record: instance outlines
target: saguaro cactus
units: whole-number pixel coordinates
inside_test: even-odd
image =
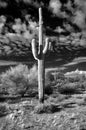
[[[38,88],[39,98],[39,102],[42,103],[44,102],[44,94],[45,80],[45,64],[44,66],[45,62],[44,64],[45,60],[44,62],[46,52],[47,52],[49,44],[48,39],[49,38],[46,38],[45,43],[45,45],[43,45],[43,28],[42,30],[43,26],[42,15],[42,10],[43,9],[39,8],[39,42],[38,51],[37,51],[35,39],[32,40],[32,52],[34,57],[38,62]]]

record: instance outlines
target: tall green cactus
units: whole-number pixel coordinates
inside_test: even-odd
[[[49,38],[46,38],[45,43],[45,45],[43,45],[43,27],[42,14],[42,10],[43,9],[39,8],[39,44],[38,51],[37,51],[35,39],[32,40],[32,52],[34,57],[38,62],[38,88],[39,98],[39,102],[42,103],[44,102],[44,94],[45,80],[45,62],[44,64],[45,60],[44,62],[46,52],[47,52],[49,44],[48,39]]]

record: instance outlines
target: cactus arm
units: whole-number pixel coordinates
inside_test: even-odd
[[[32,48],[32,53],[36,61],[37,59],[38,61],[38,55],[36,45],[35,39],[33,39],[31,44]]]
[[[52,50],[52,46],[50,41],[49,44],[49,50]]]
[[[49,46],[49,39],[47,38],[46,37],[44,49],[43,50],[43,54],[46,54],[47,51]]]

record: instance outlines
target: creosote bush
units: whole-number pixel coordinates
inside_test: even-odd
[[[1,82],[2,86],[9,95],[14,95],[19,94],[23,96],[23,95],[29,86],[29,82],[28,78],[29,70],[27,66],[25,65],[19,64],[19,65],[15,67],[11,67],[11,68],[1,75]]]

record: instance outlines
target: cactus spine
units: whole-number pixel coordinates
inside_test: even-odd
[[[43,27],[42,14],[42,10],[43,9],[39,8],[39,42],[38,51],[37,51],[35,39],[32,40],[32,52],[34,57],[38,62],[38,88],[39,98],[39,102],[42,103],[44,102],[44,93],[45,79],[45,62],[44,64],[45,60],[44,62],[45,57],[44,59],[46,53],[48,49],[49,44],[48,39],[49,38],[46,38],[45,43],[45,45],[43,45]]]

